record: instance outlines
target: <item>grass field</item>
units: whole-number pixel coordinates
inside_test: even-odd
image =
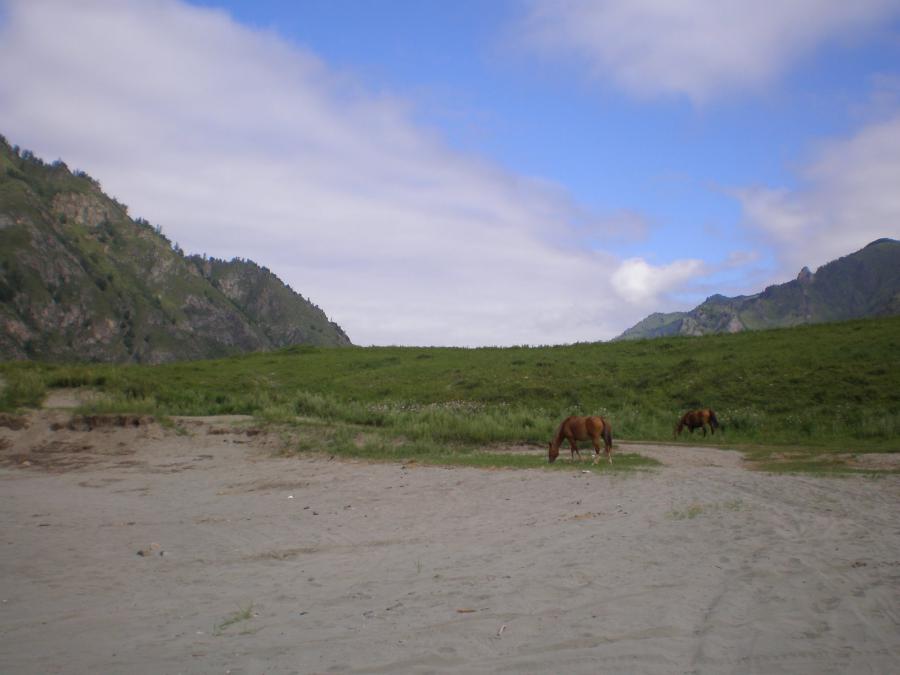
[[[48,387],[91,387],[104,395],[91,405],[91,412],[128,411],[160,415],[253,414],[265,421],[294,424],[313,430],[321,426],[332,450],[372,456],[413,457],[439,445],[449,457],[493,444],[546,443],[561,418],[570,414],[602,414],[611,421],[616,439],[671,441],[673,425],[683,410],[703,406],[714,407],[725,430],[714,442],[743,446],[800,446],[815,454],[845,452],[896,452],[900,444],[900,317],[726,335],[545,347],[480,348],[301,347],[211,361],[185,362],[157,366],[84,364],[4,363],[0,367],[6,385],[0,397],[0,409],[38,405]],[[685,442],[703,442],[696,433]]]

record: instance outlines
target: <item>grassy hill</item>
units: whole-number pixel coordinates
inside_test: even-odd
[[[615,340],[639,339],[675,335],[696,335],[784,327],[806,324],[900,314],[900,242],[889,239],[879,239],[856,252],[822,266],[813,274],[805,267],[795,280],[766,288],[763,292],[749,296],[728,297],[715,294],[690,312],[654,313],[620,335]]]
[[[298,344],[347,345],[351,343],[340,327],[329,321],[323,311],[285,285],[271,271],[245,260],[220,261],[187,256],[146,220],[130,218],[126,207],[103,193],[98,183],[83,173],[72,173],[62,161],[48,165],[28,152],[11,146],[0,136],[0,359],[82,360],[156,363],[182,359],[207,358]]]
[[[209,361],[145,366],[3,364],[0,371],[9,383],[3,406],[36,402],[46,386],[90,386],[107,395],[92,410],[126,410],[164,415],[228,413],[252,413],[265,420],[307,424],[314,433],[309,446],[357,451],[360,434],[399,456],[412,456],[438,444],[465,449],[496,442],[545,444],[558,421],[567,414],[603,414],[611,420],[617,439],[670,441],[675,420],[683,410],[706,405],[716,409],[726,431],[715,443],[791,445],[838,451],[900,451],[900,316],[733,334],[535,348],[346,348],[294,347],[274,352]]]

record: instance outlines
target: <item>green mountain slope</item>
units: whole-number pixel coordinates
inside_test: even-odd
[[[350,345],[348,337],[323,311],[294,292],[268,270],[246,260],[223,261],[184,256],[159,230],[143,220],[130,218],[126,207],[105,195],[96,181],[81,173],[72,173],[62,161],[49,165],[25,151],[21,152],[0,136],[0,358],[161,363],[176,360],[214,357],[300,344]]]
[[[333,322],[328,322],[322,310],[312,303],[305,300],[265,267],[261,267],[251,261],[236,259],[225,261],[212,258],[204,259],[198,256],[191,256],[187,259],[194,264],[199,273],[243,311],[245,315],[258,325],[273,346],[280,347],[300,344],[313,345],[349,345],[350,341],[340,326]]]
[[[900,242],[890,239],[879,239],[856,252],[822,266],[813,274],[805,267],[795,280],[766,288],[762,293],[730,298],[716,294],[689,312],[659,313],[652,314],[620,335],[615,340],[651,338],[674,335],[696,335],[793,326],[804,324],[900,314]]]

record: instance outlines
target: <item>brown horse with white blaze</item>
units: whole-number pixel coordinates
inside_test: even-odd
[[[706,434],[706,427],[709,426],[710,432],[714,435],[715,431],[720,426],[714,410],[707,408],[688,411],[680,419],[674,430],[673,439],[677,437],[686,426],[691,433],[697,428],[701,428],[705,438]]]
[[[548,458],[551,464],[558,458],[560,446],[565,439],[569,442],[573,461],[577,453],[580,461],[581,456],[577,446],[577,441],[591,440],[595,451],[595,462],[600,456],[600,439],[603,439],[607,462],[612,463],[611,455],[612,447],[612,433],[610,424],[601,416],[569,416],[561,423],[554,437],[550,442]]]

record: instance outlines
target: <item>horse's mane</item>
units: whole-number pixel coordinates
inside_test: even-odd
[[[553,444],[557,447],[562,444],[563,436],[563,430],[569,418],[567,418],[562,421],[558,427],[553,439]]]

